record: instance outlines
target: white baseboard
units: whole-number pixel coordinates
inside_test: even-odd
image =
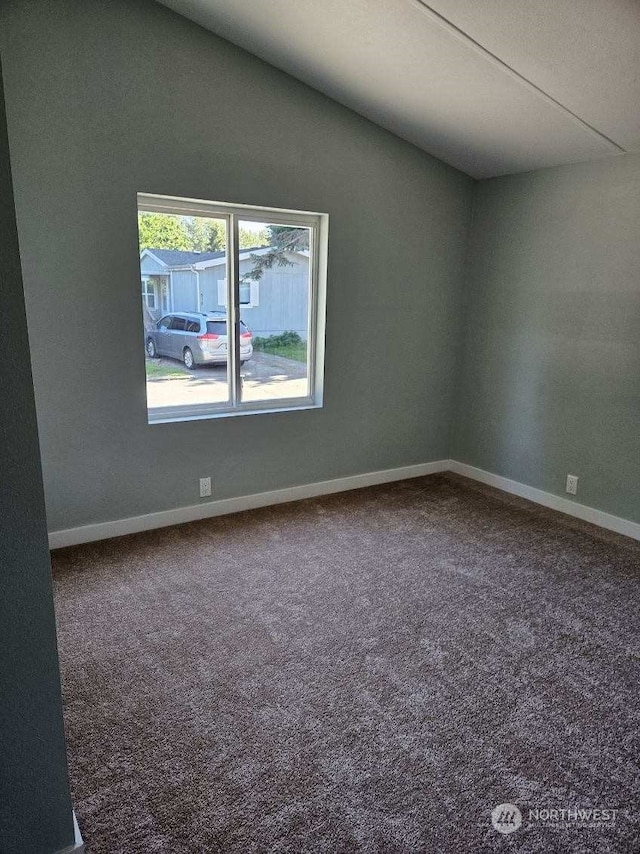
[[[49,547],[53,549],[170,526],[212,517],[329,494],[447,471],[451,462],[445,459],[426,463],[367,473],[238,497],[207,502],[195,505],[118,520],[103,522],[64,530],[54,531],[49,534]]]
[[[538,489],[454,460],[439,460],[431,462],[367,473],[238,497],[206,502],[190,506],[133,517],[51,532],[49,536],[49,546],[53,549],[170,526],[212,517],[390,482],[450,471],[615,532],[640,540],[640,524]]]
[[[76,817],[75,812],[73,813],[74,835],[74,844],[66,847],[58,852],[56,854],[84,854],[85,848]]]
[[[453,472],[531,501],[634,539],[640,540],[640,524],[596,509],[566,498],[549,493],[527,485],[454,460],[449,460],[449,469]]]

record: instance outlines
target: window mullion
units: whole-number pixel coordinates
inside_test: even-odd
[[[232,213],[229,216],[228,255],[229,266],[227,281],[227,309],[228,377],[231,402],[233,406],[239,406],[241,399],[240,355],[239,348],[239,240],[238,223],[236,215]]]

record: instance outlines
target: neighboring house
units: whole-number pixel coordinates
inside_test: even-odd
[[[226,310],[226,252],[198,252],[147,248],[140,253],[142,293],[146,319],[157,320],[166,313],[178,311],[222,311]],[[240,288],[241,316],[256,336],[276,335],[286,331],[294,331],[306,338],[308,326],[309,264],[308,251],[284,255],[292,264],[265,269],[259,281],[241,281]],[[254,267],[250,255],[262,255],[269,251],[269,246],[240,251],[240,276],[249,272]]]

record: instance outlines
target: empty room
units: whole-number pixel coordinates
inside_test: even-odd
[[[0,854],[475,854],[479,852],[639,852],[640,841],[640,4],[630,0],[103,0],[6,0],[0,6],[0,244],[2,248],[0,583]]]

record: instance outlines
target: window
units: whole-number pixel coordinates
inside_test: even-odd
[[[155,309],[156,307],[155,284],[149,279],[142,279],[142,294],[145,305],[151,309]]]
[[[143,311],[148,419],[150,423],[318,407],[322,405],[326,264],[328,217],[322,214],[138,194],[138,211],[141,264],[148,275],[161,275],[164,283],[163,308],[176,312],[153,324]],[[161,309],[152,283],[143,278],[143,294],[146,306]]]
[[[241,281],[239,286],[240,302],[241,305],[251,305],[251,287],[250,283],[246,283]]]
[[[259,305],[259,291],[260,285],[258,281],[246,282],[241,279],[239,287],[240,306],[255,307]],[[227,303],[227,285],[225,280],[218,281],[218,304],[225,307]],[[248,255],[251,253],[242,253]]]
[[[207,321],[206,325],[207,329],[207,333],[211,335],[226,335],[226,328],[227,330],[226,321]]]

